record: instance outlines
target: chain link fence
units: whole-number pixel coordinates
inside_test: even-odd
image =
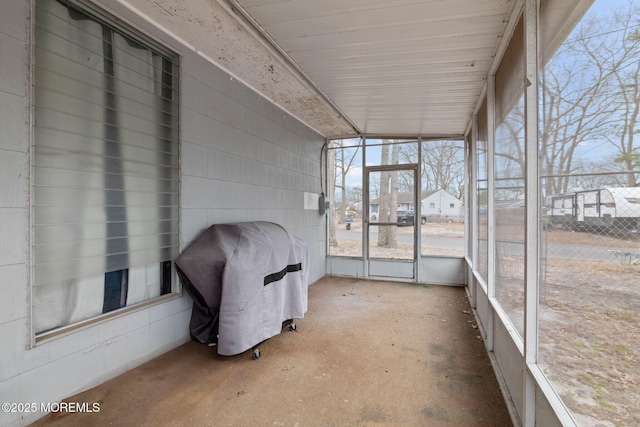
[[[640,306],[640,187],[628,187],[617,185],[582,189],[545,196],[541,218],[540,281],[540,363],[551,380],[559,389],[564,400],[577,414],[586,413],[596,419],[640,422],[637,410],[640,406],[640,376],[637,369],[640,358],[640,316],[637,311]]]

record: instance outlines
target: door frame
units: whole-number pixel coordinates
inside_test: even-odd
[[[391,165],[369,166],[364,168],[363,211],[363,252],[365,276],[370,277],[381,277],[399,279],[407,279],[412,281],[416,281],[418,277],[418,266],[421,230],[421,208],[419,195],[421,194],[420,187],[419,167],[417,163],[411,164],[397,164]],[[413,259],[401,260],[394,260],[390,258],[371,258],[369,253],[370,231],[370,174],[377,172],[387,172],[390,171],[413,171],[414,214],[413,235],[412,241],[413,245]],[[382,264],[386,264],[391,269],[392,273],[388,275],[384,275],[374,274]],[[393,223],[387,223],[375,222],[376,226],[394,226],[405,225],[397,220]],[[411,265],[411,278],[404,272],[408,269],[404,268],[410,263]],[[372,260],[374,267],[372,270]]]

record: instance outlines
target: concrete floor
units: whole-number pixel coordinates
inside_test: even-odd
[[[233,357],[217,356],[214,348],[191,342],[95,388],[69,398],[68,402],[99,402],[100,413],[49,414],[34,425],[90,426],[95,425],[140,426],[144,425],[287,426],[512,426],[511,420],[462,287],[425,286],[341,278],[324,278],[309,288],[309,310],[304,318],[296,321],[298,331],[282,333],[261,345],[261,359],[252,360],[251,350]]]

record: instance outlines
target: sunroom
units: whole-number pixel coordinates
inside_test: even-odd
[[[188,342],[191,300],[183,291],[172,261],[209,225],[253,221],[277,222],[308,243],[310,283],[333,277],[463,287],[515,426],[632,425],[640,424],[640,336],[638,326],[640,263],[640,143],[637,139],[640,110],[640,0],[365,0],[320,2],[311,0],[33,0],[1,4],[0,154],[0,262],[2,298],[0,302],[0,397],[3,402],[53,402],[101,383]],[[45,414],[0,412],[1,425],[24,425]]]

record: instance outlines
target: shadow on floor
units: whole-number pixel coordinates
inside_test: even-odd
[[[281,333],[261,345],[261,359],[252,360],[252,350],[230,358],[216,355],[215,348],[190,342],[97,387],[69,398],[66,402],[99,403],[100,411],[96,413],[49,414],[33,425],[128,425],[301,426],[506,426],[513,425],[462,287],[427,286],[326,277],[309,288],[309,308],[305,318],[296,321],[297,331]]]

